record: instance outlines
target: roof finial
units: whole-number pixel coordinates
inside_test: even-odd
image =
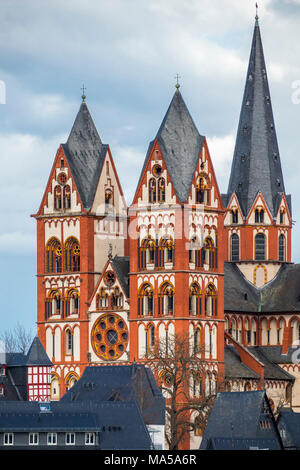
[[[256,14],[255,18],[256,22],[256,25],[258,25],[258,18],[259,20],[258,13],[258,5],[256,2]]]
[[[84,85],[83,85],[81,89],[83,92],[81,98],[82,96],[82,102],[85,102],[86,97],[85,92],[86,89]]]
[[[175,87],[178,91],[180,87],[179,80],[180,76],[178,74],[175,76],[176,82],[176,83]]]

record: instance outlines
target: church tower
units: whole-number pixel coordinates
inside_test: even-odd
[[[58,399],[80,376],[90,359],[89,350],[89,324],[88,305],[96,284],[106,264],[109,252],[123,256],[126,250],[125,246],[127,211],[122,191],[109,146],[102,143],[89,111],[83,94],[81,105],[68,139],[66,143],[59,146],[39,210],[34,216],[37,221],[37,316],[38,335],[53,365],[52,371],[54,379],[52,383],[51,399]]]
[[[159,342],[166,344],[175,336],[185,334],[191,339],[193,352],[207,364],[206,374],[203,378],[203,389],[213,391],[216,387],[217,376],[224,374],[224,296],[223,223],[224,211],[206,139],[198,132],[177,85],[175,93],[155,138],[149,145],[133,202],[129,209],[130,283],[130,361],[147,362]]]
[[[227,235],[226,261],[234,262],[250,282],[259,287],[273,279],[282,264],[291,261],[291,196],[286,195],[269,89],[268,81],[259,24],[256,15],[254,31],[236,141],[227,195],[223,196],[223,201],[227,208],[226,218],[224,223]]]

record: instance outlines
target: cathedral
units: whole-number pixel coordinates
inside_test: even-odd
[[[286,194],[258,18],[256,18],[227,194],[220,193],[206,137],[199,133],[177,84],[174,95],[157,132],[150,144],[141,169],[133,201],[127,207],[110,146],[103,143],[91,116],[84,96],[67,142],[59,145],[40,206],[35,216],[37,224],[37,321],[38,335],[52,363],[51,400],[58,400],[81,376],[87,366],[139,363],[146,364],[157,343],[182,333],[189,334],[196,355],[205,362],[202,393],[214,393],[219,376],[225,377],[225,386],[228,391],[258,390],[265,389],[274,408],[288,403],[296,412],[300,406],[299,371],[297,352],[300,336],[300,292],[298,288],[300,277],[300,266],[291,262],[291,196]],[[194,446],[199,437],[195,431]]]

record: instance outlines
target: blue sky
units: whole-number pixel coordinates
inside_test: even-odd
[[[66,141],[80,104],[82,83],[86,86],[87,103],[103,142],[110,145],[127,202],[131,202],[149,142],[155,136],[174,92],[175,77],[178,72],[183,97],[201,134],[207,137],[221,192],[226,192],[254,25],[255,2],[248,0],[86,0],[38,0],[2,0],[0,6],[0,80],[6,85],[6,104],[0,104],[0,154],[1,168],[0,203],[1,329],[12,328],[17,322],[34,329],[36,316],[35,241],[35,220],[29,215],[37,212],[58,145]],[[300,262],[298,213],[300,161],[299,157],[300,75],[299,41],[300,37],[300,0],[264,0],[259,2],[259,16],[277,134],[287,192],[292,194],[294,227],[293,240],[293,261]]]

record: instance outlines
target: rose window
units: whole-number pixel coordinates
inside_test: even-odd
[[[97,356],[105,360],[116,360],[125,352],[128,342],[128,329],[126,324],[122,317],[116,314],[108,314],[99,318],[94,325],[92,331],[92,345]]]

